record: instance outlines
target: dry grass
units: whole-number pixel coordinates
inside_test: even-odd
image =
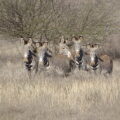
[[[16,49],[15,45],[8,42],[8,43],[1,40],[0,43],[0,120],[119,120],[120,118],[119,114],[120,110],[120,104],[119,100],[120,96],[120,77],[119,73],[120,69],[119,67],[120,63],[118,61],[114,61],[114,68],[113,75],[108,78],[98,75],[99,76],[91,75],[82,71],[77,71],[73,74],[66,78],[62,78],[58,76],[55,77],[46,73],[40,73],[33,79],[29,80],[27,75],[23,67],[22,59],[17,49],[21,50],[22,47],[20,46]],[[19,45],[19,43],[16,44]]]

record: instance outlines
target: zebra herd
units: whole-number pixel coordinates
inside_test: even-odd
[[[30,76],[33,71],[36,73],[43,70],[48,71],[52,70],[55,74],[56,73],[60,74],[64,76],[68,76],[69,74],[70,73],[76,69],[85,71],[92,72],[92,71],[96,73],[97,72],[101,74],[102,73],[105,75],[111,74],[113,69],[113,62],[112,58],[108,55],[106,54],[102,54],[100,55],[96,52],[99,50],[100,46],[100,44],[93,43],[89,43],[84,45],[83,46],[81,42],[83,41],[83,36],[78,36],[80,37],[73,36],[71,40],[65,40],[63,36],[62,36],[58,45],[59,52],[55,54],[54,52],[49,49],[49,45],[48,41],[42,41],[44,42],[39,41],[35,41],[30,38],[22,38],[22,40],[24,43],[24,60],[25,66]]]

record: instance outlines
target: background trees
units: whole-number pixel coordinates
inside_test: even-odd
[[[35,38],[36,37],[40,39],[44,38],[50,40],[56,40],[60,37],[58,36],[64,35],[67,37],[69,36],[82,34],[89,40],[97,40],[101,41],[106,39],[108,35],[115,33],[119,31],[118,23],[119,5],[119,0],[114,1],[110,0],[74,0],[76,1],[70,0],[0,0],[0,32],[3,33],[8,34],[12,36],[19,37],[31,37]]]

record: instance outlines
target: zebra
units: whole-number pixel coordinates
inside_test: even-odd
[[[68,76],[70,72],[71,72],[73,68],[74,62],[72,58],[72,56],[69,51],[64,47],[66,46],[62,46],[61,49],[61,53],[55,54],[53,54],[51,50],[49,50],[48,46],[48,42],[45,42],[40,45],[42,46],[39,46],[38,55],[39,60],[39,64],[47,68],[47,70],[52,70],[56,72],[54,73],[56,73],[63,76]],[[62,54],[64,49],[64,52],[65,50],[64,54]]]
[[[30,38],[21,38],[22,42],[23,40],[24,46],[24,57],[23,55],[24,60],[23,60],[25,64],[25,68],[28,72],[29,77],[31,77],[31,72],[34,71],[35,71],[36,74],[38,70],[38,62],[37,51],[36,42],[35,42]]]
[[[88,44],[87,47],[89,51],[88,55],[89,57],[89,60],[88,57],[87,57],[86,61],[88,62],[86,62],[87,66],[88,71],[89,70],[93,70],[94,71],[99,70],[99,72],[105,74],[103,75],[111,74],[113,70],[113,62],[112,58],[108,55],[107,54],[97,55],[97,50],[99,50],[99,44],[95,44],[91,43],[92,44]]]
[[[81,42],[82,42],[84,38],[83,37],[82,35],[78,37],[73,36],[72,39],[73,40],[65,40],[63,36],[62,35],[61,40],[59,44],[59,52],[60,54],[63,53],[61,54],[66,55],[65,51],[67,51],[67,55],[68,53],[74,60],[76,68],[78,68],[80,70],[81,69],[85,70],[84,56],[85,52],[83,50]],[[64,47],[65,49],[64,50],[60,48]],[[71,47],[72,45],[72,49]]]

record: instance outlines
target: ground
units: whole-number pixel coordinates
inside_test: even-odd
[[[97,75],[87,73],[83,71],[77,71],[71,74],[69,77],[65,78],[58,76],[49,75],[45,73],[39,73],[34,77],[30,80],[28,77],[26,72],[24,68],[24,64],[22,60],[22,51],[23,45],[19,42],[11,43],[11,41],[6,41],[1,39],[0,42],[0,120],[119,120],[120,118],[120,100],[119,102],[120,96],[120,66],[119,68],[120,63],[119,60],[114,60],[113,74],[107,78],[101,75]]]

